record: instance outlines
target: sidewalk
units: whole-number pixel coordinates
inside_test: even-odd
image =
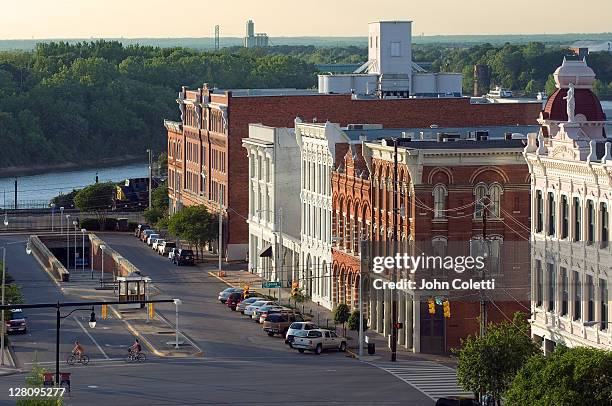
[[[348,341],[349,352],[356,357],[358,352],[358,331],[347,330],[345,334],[341,325],[334,325],[333,312],[311,301],[297,304],[298,309],[305,315],[310,317],[312,321],[324,328],[335,329],[339,335],[345,335]],[[267,295],[277,297],[279,289],[268,289],[260,288],[263,280],[260,276],[244,270],[244,263],[224,267],[225,276],[219,276],[217,271],[208,271],[209,275],[218,279],[233,287],[243,288],[245,284],[250,285],[251,292],[256,292]],[[375,344],[376,354],[371,356],[367,356],[367,347],[365,343],[361,360],[368,361],[390,360],[391,354],[388,344],[388,340],[383,336],[373,331],[366,331],[364,334],[370,342]],[[416,354],[402,346],[397,345],[397,359],[406,359],[436,362],[454,368],[456,364],[456,360],[450,356],[429,354]],[[290,288],[281,288],[281,294],[282,304],[288,304],[288,300],[291,296]]]
[[[13,358],[11,352],[9,348],[10,344],[5,342],[6,345],[4,351],[5,352],[4,357],[5,365],[0,366],[0,376],[5,376],[10,375],[21,372],[21,370],[15,366]]]

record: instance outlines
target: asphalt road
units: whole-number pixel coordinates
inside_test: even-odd
[[[334,405],[434,405],[433,401],[411,386],[382,370],[350,358],[343,353],[328,352],[321,355],[301,354],[288,348],[279,337],[272,338],[263,333],[259,325],[218,303],[216,294],[227,286],[197,267],[176,267],[130,235],[104,234],[102,238],[151,278],[164,296],[177,297],[183,301],[180,310],[181,329],[193,339],[204,352],[204,358],[149,358],[145,364],[128,364],[121,358],[131,338],[128,333],[105,323],[109,329],[89,331],[107,355],[98,352],[90,365],[61,369],[73,372],[73,389],[69,405],[194,405],[198,404],[225,405]],[[35,355],[43,366],[53,370],[54,342],[54,313],[29,314],[30,334],[21,337],[15,336],[15,346],[22,362],[31,362]],[[21,270],[12,273],[23,287],[27,302],[58,300],[60,293],[55,285],[32,258],[27,256],[22,247],[10,246],[11,262]],[[89,339],[74,319],[68,318],[62,323],[63,353],[69,351],[73,335]],[[24,373],[0,378],[0,405],[10,401],[7,388],[23,386]],[[158,306],[158,310],[173,321],[174,308]],[[96,345],[91,340],[85,344],[90,348]]]

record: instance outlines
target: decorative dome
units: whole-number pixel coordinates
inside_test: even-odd
[[[591,89],[595,76],[594,71],[587,65],[585,60],[568,60],[564,58],[562,65],[556,69],[553,75],[558,89],[567,89],[570,83],[574,84],[576,89],[582,88],[583,89]]]
[[[590,89],[580,88],[575,89],[575,115],[581,114],[585,116],[587,121],[606,121],[606,116],[599,100],[595,94]],[[549,97],[542,113],[543,118],[547,120],[560,121],[568,121],[567,110],[567,105],[564,99],[567,95],[567,88],[562,88],[557,90]]]

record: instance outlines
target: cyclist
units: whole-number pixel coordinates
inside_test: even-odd
[[[75,345],[72,351],[72,354],[79,359],[81,358],[84,353],[85,352],[83,347],[81,345],[78,340],[75,340]]]
[[[133,354],[134,355],[138,355],[142,350],[141,346],[138,339],[136,338],[135,337],[135,341],[128,349],[129,353]]]

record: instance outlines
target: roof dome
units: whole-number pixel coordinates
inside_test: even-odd
[[[587,65],[585,60],[568,60],[564,58],[562,65],[556,69],[553,75],[557,86],[559,89],[568,88],[570,83],[574,84],[576,88],[584,88],[591,89],[595,76],[594,71]]]
[[[603,110],[600,102],[596,95],[589,89],[575,89],[575,115],[583,114],[587,121],[606,121],[606,116]],[[544,119],[558,121],[568,121],[566,100],[563,98],[567,96],[567,88],[562,88],[556,90],[548,99],[542,114]]]

